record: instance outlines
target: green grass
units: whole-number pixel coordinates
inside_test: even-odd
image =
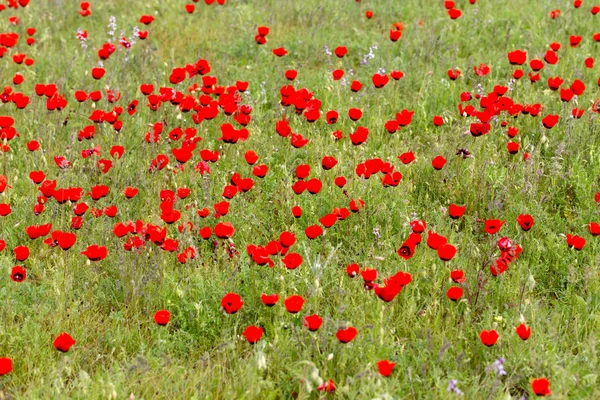
[[[600,189],[600,122],[590,108],[598,96],[598,67],[585,69],[584,59],[597,54],[600,44],[591,40],[600,17],[591,15],[588,1],[579,10],[564,2],[478,1],[476,5],[457,0],[463,17],[450,21],[442,2],[399,1],[229,0],[225,6],[197,4],[194,14],[186,14],[183,1],[92,1],[92,16],[80,17],[78,2],[50,0],[0,12],[0,32],[17,32],[22,36],[16,48],[0,59],[0,81],[32,98],[26,110],[0,103],[0,114],[13,116],[19,136],[10,142],[11,151],[0,154],[0,175],[7,175],[10,187],[0,197],[0,203],[11,203],[12,213],[0,219],[6,249],[0,252],[0,357],[12,357],[15,370],[0,379],[0,398],[179,398],[253,398],[260,399],[333,397],[315,390],[322,380],[334,379],[339,398],[456,398],[446,388],[453,378],[468,400],[532,397],[531,379],[548,377],[555,399],[600,398],[598,371],[598,327],[600,323],[600,275],[597,239],[588,234],[587,223],[600,219],[594,196]],[[167,87],[170,70],[200,59],[207,59],[220,85],[251,82],[242,102],[253,106],[249,140],[232,145],[219,142],[221,124],[233,120],[223,115],[197,125],[168,103],[151,112],[138,86],[144,82]],[[527,49],[529,59],[542,58],[553,40],[562,44],[557,65],[546,65],[537,84],[531,85],[526,74],[507,95],[520,104],[544,104],[539,117],[499,115],[489,134],[476,138],[466,133],[473,118],[461,118],[457,107],[461,91],[490,93],[495,85],[508,85],[514,68],[507,61],[508,50]],[[91,207],[118,206],[116,218],[85,216],[74,247],[67,252],[26,237],[25,226],[52,222],[54,230],[70,231],[72,207],[50,200],[39,217],[31,212],[39,193],[27,174],[40,169],[59,187],[109,185],[109,196],[96,202],[89,197],[82,199]],[[193,245],[199,254],[185,264],[150,242],[140,253],[126,252],[111,230],[116,223],[139,220],[161,226],[159,191],[189,186],[192,195],[175,203],[183,218],[168,228],[168,237],[179,240],[179,252]],[[214,218],[200,219],[195,211],[223,200],[222,191],[234,171],[251,178],[253,170],[242,157],[251,148],[270,171],[250,191],[232,198],[229,214],[221,219],[235,225],[233,240],[240,254],[230,259],[224,249],[198,237],[198,228],[217,224]],[[123,129],[117,134],[107,123],[98,126],[94,140],[77,142],[78,131],[90,123],[91,102],[75,103],[74,90],[106,90],[106,86],[121,93],[120,107],[137,98],[140,102],[136,115],[122,114]],[[170,156],[170,167],[175,164],[166,135],[175,127],[195,127],[203,139],[183,172],[148,172],[149,163],[159,152]],[[447,237],[459,250],[451,262],[442,262],[423,242],[408,262],[395,253],[410,233],[409,222],[416,218],[427,220],[427,228]],[[292,250],[305,259],[299,268],[288,272],[276,256],[274,268],[254,265],[246,253],[247,244],[265,245],[286,229],[298,235]],[[402,269],[414,278],[391,303],[385,303],[344,272],[350,262],[379,270],[379,282]],[[297,68],[296,88],[306,88],[322,101],[322,117],[312,125],[279,104],[279,87],[288,83],[283,72]],[[151,33],[127,52],[119,48],[104,64],[107,76],[95,82],[89,74],[98,61],[97,51],[108,38],[109,16],[116,16],[116,41],[121,31],[130,38],[134,25]],[[354,174],[356,164],[376,156],[394,165],[404,176],[396,188],[384,188],[376,175],[366,181]],[[367,205],[311,242],[303,231],[335,207],[347,207],[351,198],[362,198]],[[523,252],[504,274],[493,278],[488,267],[499,254],[495,240],[506,235],[522,246]],[[586,83],[586,93],[566,105],[546,86],[547,78],[560,75],[568,86],[576,78]],[[55,83],[70,102],[66,110],[49,112],[34,92],[35,83]],[[311,165],[311,175],[324,181],[318,195],[293,194],[294,170],[301,162]],[[106,159],[113,144],[125,146],[125,154],[106,175],[94,168],[98,157],[82,158],[80,152],[98,145]],[[297,150],[275,132],[275,123],[286,114],[293,131],[310,139],[309,145]],[[456,304],[445,298],[452,268],[465,270],[464,298]],[[222,152],[206,181],[193,169],[203,148]],[[390,136],[382,126],[403,109],[414,110],[413,123]],[[404,71],[406,77],[375,90],[370,77],[380,69]],[[222,296],[228,292],[240,293],[245,303],[240,312],[229,316],[219,309]],[[108,247],[107,259],[89,263],[80,252],[92,243]],[[505,121],[519,129],[520,153],[508,155]],[[60,332],[69,332],[77,342],[67,354],[56,351],[51,344]],[[293,316],[282,307],[284,298],[295,293],[307,299],[301,312]],[[149,146],[143,137],[158,120],[168,122],[160,142]],[[254,347],[240,336],[248,325],[262,325],[266,332]],[[358,337],[348,345],[339,343],[334,333],[347,324],[358,328]],[[313,333],[302,327],[302,318],[315,312],[324,318],[322,329]],[[370,128],[367,143],[354,147],[347,136],[359,125]],[[489,236],[478,221],[497,218],[508,221],[497,235]],[[497,329],[501,340],[489,349],[480,342],[479,331]],[[567,247],[565,234],[585,236],[588,244],[579,252]],[[384,358],[397,363],[391,378],[380,377],[376,363]],[[532,330],[531,339],[522,342],[514,331],[522,315]],[[17,284],[8,277],[13,264],[27,268],[27,281]],[[523,212],[535,217],[535,227],[524,233],[515,220]],[[24,263],[15,263],[12,248],[27,244],[32,254]],[[395,44],[387,37],[393,22],[405,22],[403,37]],[[257,46],[253,39],[258,25],[270,26],[267,45]],[[163,307],[172,313],[168,326],[155,325],[152,314]],[[11,54],[23,51],[36,60],[32,67],[12,63]],[[449,219],[446,209],[452,203],[468,206],[460,220]],[[259,301],[261,293],[279,293],[280,303],[269,309]],[[562,117],[554,129],[546,130],[539,121],[549,113]],[[328,172],[319,167],[324,155],[335,156],[340,163]],[[506,358],[504,378],[487,368],[501,357]],[[65,155],[73,167],[60,171],[52,160],[55,155]],[[442,171],[434,171],[430,161],[439,154],[449,160]],[[326,125],[324,113],[335,109],[341,114],[337,125]],[[346,115],[351,106],[364,110],[362,120],[353,123]],[[480,63],[489,64],[492,73],[480,79],[472,71]],[[88,30],[87,51],[74,38],[78,28]],[[325,52],[343,44],[349,53],[341,60]],[[347,195],[332,183],[338,174],[348,178]],[[403,166],[396,157],[412,149],[417,159]],[[127,201],[121,192],[127,186],[137,186],[139,195]],[[28,26],[37,28],[33,47],[24,43]],[[177,224],[192,221],[195,233],[178,233]],[[459,80],[449,81],[445,71],[457,67],[463,72]],[[356,78],[365,85],[358,94],[351,93],[348,83]],[[28,152],[26,142],[38,139],[44,151]],[[148,28],[137,21],[143,13],[157,18]],[[571,34],[584,36],[579,48],[568,47]],[[345,81],[332,81],[331,70],[345,69]],[[587,110],[579,121],[569,117],[574,106]],[[457,148],[468,148],[474,157],[465,159],[455,155]],[[284,45],[290,54],[276,58],[271,50]],[[305,214],[296,220],[290,212],[293,205],[301,206]],[[11,85],[16,71],[26,77],[22,86]],[[431,122],[434,115],[443,115],[446,124],[436,128]],[[360,62],[374,44],[374,57],[364,66]],[[198,76],[175,87],[184,93]],[[18,27],[7,24],[10,14],[21,18]],[[558,7],[563,13],[552,21],[547,14]],[[95,108],[110,110],[105,95]],[[339,129],[345,136],[335,142],[330,133]],[[375,13],[370,21],[363,15],[368,8]]]

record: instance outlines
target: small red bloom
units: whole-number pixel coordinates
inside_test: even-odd
[[[463,289],[459,287],[455,286],[453,286],[446,292],[446,296],[451,300],[456,302],[457,301],[462,297],[463,293]]]
[[[275,305],[279,300],[279,298],[278,294],[274,294],[268,295],[264,293],[261,296],[261,300],[267,307],[271,307]]]
[[[357,329],[351,326],[345,329],[340,329],[336,334],[337,339],[342,343],[348,343],[350,342],[356,337],[357,333]]]
[[[319,386],[317,388],[318,391],[325,391],[330,393],[335,392],[336,388],[334,381],[331,378],[330,380],[323,383]],[[368,16],[367,16],[367,18],[372,18]],[[367,13],[369,12],[371,11],[367,11]],[[372,17],[372,12],[371,15]]]
[[[11,271],[11,276],[10,274],[11,279],[15,282],[21,282],[25,281],[26,277],[26,271],[23,267],[19,266],[14,266]]]
[[[498,219],[494,219],[492,220],[486,220],[485,223],[485,232],[489,234],[494,234],[498,232],[502,226],[506,221],[496,220]]]
[[[529,230],[533,227],[534,223],[534,219],[531,215],[527,214],[522,214],[517,217],[517,222],[524,231],[528,231]]]
[[[377,362],[378,369],[380,374],[383,376],[388,377],[392,374],[393,368],[394,368],[396,364],[387,360],[382,360]]]
[[[9,358],[3,357],[1,358],[0,359],[0,376],[6,375],[10,373],[12,371],[13,367],[12,360]]]
[[[315,314],[307,316],[303,319],[303,326],[307,328],[310,331],[316,331],[321,327],[323,320],[319,315]]]
[[[314,239],[321,235],[323,233],[323,229],[318,225],[313,225],[306,228],[305,232],[306,236],[310,239]]]
[[[432,161],[432,165],[434,169],[439,170],[440,170],[443,168],[447,161],[443,156],[436,156]]]
[[[303,297],[299,295],[294,295],[287,297],[284,302],[284,305],[287,311],[293,314],[298,313],[302,308],[305,301]]]
[[[482,343],[488,347],[492,347],[496,343],[499,338],[499,337],[498,333],[494,330],[482,330],[480,334],[480,339]]]
[[[539,379],[534,379],[531,384],[532,389],[534,393],[538,396],[549,396],[551,393],[549,380],[545,378],[537,378]]]
[[[56,338],[54,342],[54,347],[58,350],[62,352],[68,352],[71,346],[75,344],[77,342],[67,333],[64,332],[59,335]]]
[[[531,328],[525,324],[521,323],[520,325],[515,328],[516,332],[518,335],[522,340],[526,340],[530,337],[531,333]]]
[[[465,275],[463,270],[458,269],[454,269],[456,270],[451,271],[450,276],[453,282],[454,281],[456,283],[460,283],[466,281]]]
[[[449,216],[453,219],[457,219],[463,216],[466,209],[466,206],[459,206],[455,204],[450,204],[449,209],[448,207]]]
[[[569,247],[574,247],[577,251],[582,250],[585,245],[586,241],[585,238],[575,235],[567,234],[566,237],[567,243]]]
[[[252,326],[248,326],[242,334],[250,344],[254,344],[258,342],[262,337],[264,331],[262,327]]]
[[[154,320],[157,324],[162,326],[167,325],[170,319],[170,312],[166,310],[158,310],[154,315]]]
[[[221,299],[221,307],[229,314],[234,314],[242,307],[244,303],[239,295],[235,293],[228,293]]]

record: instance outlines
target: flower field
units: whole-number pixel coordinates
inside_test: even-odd
[[[0,0],[0,399],[305,399],[328,398],[361,399],[600,399],[599,355],[600,311],[600,39],[600,3],[589,0],[458,0],[452,1],[318,0],[89,0]]]

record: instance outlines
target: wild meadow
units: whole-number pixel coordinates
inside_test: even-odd
[[[600,3],[593,0],[458,0],[452,1],[388,0],[89,0],[0,0],[0,399],[460,399],[599,398],[600,260]]]

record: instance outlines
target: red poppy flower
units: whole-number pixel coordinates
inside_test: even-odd
[[[347,183],[346,178],[342,176],[339,176],[334,179],[334,184],[340,188],[343,188],[346,184]]]
[[[20,266],[14,266],[11,271],[11,276],[10,274],[11,279],[15,282],[22,282],[26,280],[26,270]]]
[[[336,47],[334,51],[335,55],[340,58],[344,57],[347,53],[348,51],[346,47],[344,46],[338,46],[340,47]]]
[[[575,95],[580,96],[584,93],[585,89],[585,85],[581,80],[577,79],[575,80],[574,80],[570,87],[570,88],[573,92]]]
[[[313,332],[318,330],[321,326],[323,322],[323,320],[318,314],[315,314],[307,316],[303,319],[303,326],[307,328],[308,330]]]
[[[494,346],[499,338],[499,337],[498,333],[494,330],[482,330],[480,334],[480,339],[482,343],[488,347]]]
[[[463,289],[460,287],[454,286],[450,288],[449,288],[447,292],[446,291],[446,296],[451,300],[456,302],[457,301],[461,298],[463,294]]]
[[[442,116],[434,116],[433,119],[433,124],[436,126],[442,126],[444,124],[444,120],[443,120]]]
[[[404,73],[401,71],[392,71],[391,70],[390,75],[392,78],[392,79],[396,80],[396,81],[401,79],[404,77]]]
[[[276,294],[266,295],[264,292],[261,296],[261,300],[267,307],[271,307],[275,305],[279,300],[279,296],[275,293]]]
[[[293,206],[292,209],[292,215],[296,218],[300,218],[302,215],[302,208],[298,206]]]
[[[514,154],[518,153],[520,147],[520,143],[512,141],[511,141],[507,143],[507,150],[510,154]]]
[[[300,254],[296,253],[288,253],[282,260],[282,261],[287,269],[295,269],[299,267],[302,264],[303,260]]]
[[[337,330],[336,337],[341,343],[348,343],[350,342],[356,337],[357,333],[357,329],[351,326],[349,328]]]
[[[511,65],[522,65],[526,62],[527,56],[527,52],[520,50],[514,50],[516,51],[509,52],[508,55],[508,59]]]
[[[596,236],[600,235],[600,224],[596,223],[597,222],[592,222],[588,224],[588,230],[592,236]]]
[[[169,323],[169,319],[171,318],[171,314],[169,311],[165,310],[160,310],[154,313],[154,322],[155,322],[159,325],[165,325]]]
[[[235,293],[228,293],[221,299],[221,307],[229,314],[233,314],[237,312],[242,307],[244,303],[239,295]]]
[[[394,368],[396,364],[387,360],[382,360],[377,362],[378,369],[380,374],[385,377],[389,377],[392,373],[393,369]]]
[[[322,182],[317,178],[312,178],[306,182],[306,188],[310,194],[315,194],[319,193],[322,188]]]
[[[457,69],[452,69],[447,71],[447,75],[449,78],[449,79],[454,81],[455,80],[461,75],[461,71]]]
[[[412,118],[414,114],[414,111],[405,109],[401,111],[402,112],[396,114],[396,121],[400,127],[408,126],[412,122]]]
[[[502,226],[506,221],[496,220],[498,219],[494,219],[492,220],[486,220],[485,223],[485,232],[489,234],[494,234],[498,232]]]
[[[255,166],[253,169],[253,175],[260,178],[264,178],[266,175],[268,171],[268,166],[263,164],[261,165]]]
[[[443,236],[439,235],[432,231],[428,231],[427,246],[431,248],[432,249],[436,250],[442,246],[443,245],[447,243],[447,239]]]
[[[543,69],[544,67],[544,62],[538,59],[532,59],[530,62],[530,68],[535,72],[537,72]]]
[[[490,67],[487,65],[482,63],[478,66],[480,67],[475,66],[473,67],[475,74],[481,77],[482,77],[490,73],[491,71]]]
[[[521,323],[520,325],[515,328],[516,332],[518,335],[522,340],[526,340],[530,337],[531,333],[531,328],[525,324]]]
[[[569,39],[570,45],[573,48],[577,47],[580,43],[583,37],[575,35],[571,35]]]
[[[353,264],[349,264],[346,268],[346,272],[349,277],[352,278],[353,278],[358,275],[360,271],[360,267],[358,264],[354,263]]]
[[[142,15],[140,18],[139,22],[143,24],[148,25],[154,21],[155,19],[153,16],[149,15]]]
[[[559,89],[560,87],[564,82],[564,80],[557,76],[558,77],[549,77],[548,80],[548,85],[551,90],[555,91]]]
[[[449,216],[453,219],[457,219],[463,216],[466,209],[466,206],[459,206],[455,204],[450,204],[449,209],[448,207]]]
[[[97,80],[101,79],[104,75],[105,73],[105,69],[100,67],[96,67],[92,69],[91,74],[93,78]]]
[[[590,69],[594,67],[594,59],[593,57],[589,57],[584,60],[585,67]]]
[[[232,237],[235,232],[235,229],[231,223],[227,222],[220,222],[215,226],[214,231],[215,235],[219,238],[224,239],[228,239]]]
[[[303,297],[299,295],[294,295],[287,297],[284,302],[284,305],[287,311],[293,314],[297,313],[301,310],[303,306],[305,301]]]
[[[9,358],[3,357],[1,358],[0,359],[0,376],[6,375],[10,373],[12,371],[13,367],[12,360]]]
[[[323,233],[323,229],[318,225],[313,225],[306,228],[305,232],[306,236],[310,239],[314,239],[321,235]]]
[[[95,245],[91,245],[84,251],[80,253],[86,256],[87,256],[90,261],[98,261],[102,260],[106,257],[108,252],[106,247],[102,246]]]
[[[534,224],[534,220],[532,216],[528,214],[522,214],[517,217],[517,222],[524,231],[528,231],[532,228]]]
[[[410,223],[410,226],[413,233],[421,234],[426,228],[427,224],[426,221],[422,220],[415,220]]]
[[[521,79],[524,75],[524,71],[520,69],[516,69],[513,73],[513,78],[519,80],[517,79]]]
[[[528,76],[529,76],[531,84],[536,83],[540,80],[540,73],[533,74],[532,72],[529,72]]]
[[[389,34],[390,39],[392,42],[396,42],[397,41],[401,38],[402,34],[402,31],[397,30],[393,29],[390,29]]]
[[[372,82],[376,89],[377,88],[381,88],[385,86],[389,81],[389,77],[385,74],[384,74],[377,73],[372,76]]]
[[[21,262],[27,260],[30,254],[30,251],[28,247],[24,246],[18,246],[14,248],[15,259]]]
[[[365,127],[360,126],[356,128],[355,132],[350,134],[349,136],[353,145],[359,145],[365,143],[367,139],[369,134],[369,130]]]
[[[30,151],[35,151],[40,149],[40,145],[38,141],[34,140],[27,142],[27,149]]]
[[[353,212],[358,212],[365,207],[365,202],[361,199],[352,199],[349,204],[350,210]]]
[[[351,87],[351,91],[354,92],[359,92],[363,85],[360,81],[355,81],[357,80],[353,81],[352,80]]]
[[[281,48],[277,48],[273,49],[272,53],[278,57],[282,57],[288,54],[287,50],[283,47],[279,47]]]
[[[242,334],[250,344],[254,344],[258,342],[262,337],[264,331],[262,327],[252,326],[248,326]]]
[[[585,245],[586,241],[586,239],[582,237],[575,235],[567,234],[566,237],[567,243],[570,248],[572,247],[579,251],[580,250],[582,250]]]
[[[329,170],[333,168],[338,162],[335,157],[329,156],[325,156],[322,160],[322,168],[325,170]]]
[[[437,250],[438,256],[441,260],[446,261],[450,261],[455,255],[457,251],[456,247],[450,244],[446,243],[447,244],[440,245]]]
[[[536,378],[538,379],[533,379],[531,386],[534,393],[538,396],[549,396],[551,393],[549,380],[545,378]]]
[[[336,387],[334,382],[331,378],[329,381],[324,382],[320,385],[317,388],[318,391],[323,391],[331,393],[336,391]],[[370,15],[370,17],[367,13],[367,18],[371,18],[372,16],[372,11]],[[367,11],[368,14],[371,11]]]
[[[410,151],[402,154],[398,157],[403,164],[407,165],[414,161],[415,157],[413,152],[411,151]]]
[[[72,345],[73,345],[77,342],[67,333],[63,332],[63,333],[59,334],[54,341],[54,347],[58,350],[62,352],[68,352]]]
[[[365,283],[368,283],[373,281],[377,279],[377,277],[378,273],[376,269],[371,269],[367,268],[361,271],[361,275]]]
[[[246,161],[249,165],[254,165],[258,160],[258,156],[254,150],[249,150],[245,153],[244,157]]]
[[[439,170],[440,170],[443,168],[447,161],[443,156],[436,156],[432,161],[432,165],[434,169]]]
[[[457,283],[461,283],[465,281],[466,281],[465,275],[463,270],[458,269],[454,269],[456,270],[451,271],[450,276],[453,282]]]
[[[508,263],[503,258],[499,258],[494,261],[494,264],[490,265],[490,272],[493,276],[497,276],[503,273],[507,270],[508,266]]]
[[[452,8],[447,11],[450,18],[454,20],[460,18],[462,14],[461,10],[454,8]]]

